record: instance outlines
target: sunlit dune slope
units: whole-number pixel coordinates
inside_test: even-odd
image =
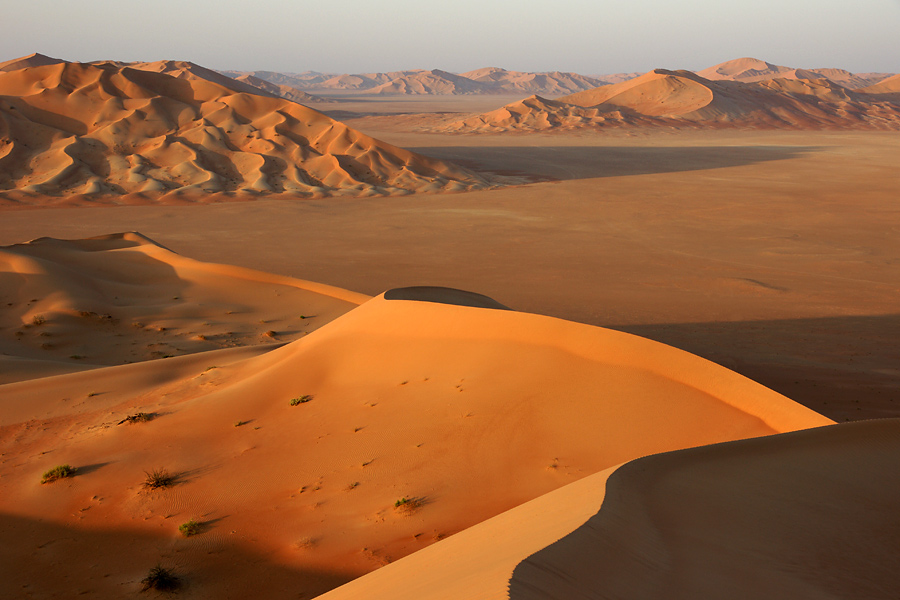
[[[878,83],[860,90],[859,91],[870,94],[891,94],[900,95],[900,74],[882,80]]]
[[[508,105],[496,111],[470,117],[443,127],[445,131],[466,132],[485,132],[510,130],[533,131],[611,126],[636,127],[716,128],[859,129],[900,129],[900,104],[875,95],[854,92],[825,79],[767,79],[754,84],[731,81],[710,81],[690,72],[658,69],[634,79],[561,97],[554,104],[537,97]]]
[[[28,68],[58,64],[66,62],[66,61],[47,56],[39,53],[35,53],[26,56],[9,60],[4,62],[0,62],[0,72],[7,71],[11,71]]]
[[[46,238],[0,248],[0,383],[100,365],[111,365],[223,348],[293,340],[319,327],[368,299],[362,295],[318,284],[230,266],[198,262],[171,252],[135,232],[71,241]]]
[[[439,600],[464,597],[520,600],[588,598],[632,598],[663,599],[791,597],[805,599],[861,598],[892,599],[900,583],[895,565],[900,557],[891,526],[900,496],[900,483],[893,475],[900,466],[900,419],[837,425],[650,456],[590,476],[533,500],[323,596],[323,600],[388,597],[400,600]]]
[[[236,78],[237,81],[243,82],[253,87],[283,98],[300,103],[330,103],[335,101],[333,100],[313,95],[298,89],[285,85],[275,84],[246,73]]]
[[[831,68],[821,68],[801,69],[777,65],[758,59],[745,57],[724,62],[696,72],[698,76],[711,80],[726,80],[746,82],[759,82],[776,78],[798,80],[826,79],[848,89],[858,89],[868,86],[885,77],[885,74],[869,73],[855,74],[843,69]]]
[[[487,180],[455,165],[430,159],[370,138],[311,109],[283,99],[240,93],[203,79],[185,79],[108,63],[97,65],[67,63],[0,73],[0,190],[18,190],[36,195],[168,194],[188,198],[218,192],[260,194],[285,192],[305,196],[346,195],[358,196],[467,190],[488,187]],[[246,85],[227,78],[232,84]]]
[[[733,372],[682,351],[624,333],[504,309],[484,297],[451,290],[395,290],[363,304],[295,342],[275,348],[226,349],[0,386],[0,477],[4,483],[0,512],[25,523],[41,518],[44,527],[74,528],[59,578],[34,584],[48,594],[58,584],[88,586],[101,598],[136,589],[140,578],[158,559],[175,565],[197,592],[212,596],[257,585],[253,593],[267,597],[294,597],[335,587],[334,576],[355,577],[585,476],[650,453],[827,424],[831,421]],[[102,529],[134,532],[144,541],[118,548],[108,577],[96,577],[90,566],[101,550],[87,533]],[[19,589],[43,542],[25,533],[19,550],[8,551],[9,583]],[[177,485],[153,493],[141,490],[145,470],[163,467],[178,475]],[[267,575],[276,565],[297,572],[296,586],[289,591],[266,589]],[[64,462],[81,469],[75,477],[41,486],[41,473]],[[181,540],[177,525],[193,518],[208,524],[202,535]],[[117,424],[137,411],[157,415],[149,423]],[[239,583],[228,564],[243,560]],[[242,556],[266,557],[248,563]]]

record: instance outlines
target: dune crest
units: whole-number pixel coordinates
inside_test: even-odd
[[[384,195],[481,189],[491,185],[485,178],[451,164],[421,156],[368,137],[316,111],[283,99],[239,92],[205,79],[178,77],[109,63],[99,64],[66,63],[0,73],[0,191],[18,190],[14,201],[28,203],[38,196],[90,196],[138,194],[147,197],[171,196],[188,199],[213,193],[269,194],[284,193],[309,197],[336,195]],[[221,75],[231,86],[244,84]],[[182,66],[159,63],[158,69]]]

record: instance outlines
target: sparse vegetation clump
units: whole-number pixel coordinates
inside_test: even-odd
[[[32,321],[33,325],[38,326],[42,325],[46,322],[46,318],[42,315],[34,315],[32,319]]]
[[[180,578],[176,576],[173,570],[157,565],[150,570],[147,577],[141,581],[143,586],[142,591],[153,590],[165,592],[172,592],[179,588],[181,583]]]
[[[176,480],[176,476],[172,475],[165,469],[156,469],[149,472],[145,471],[146,477],[142,487],[148,490],[154,490],[169,487],[175,484]]]
[[[179,530],[181,534],[185,537],[189,537],[197,534],[201,532],[202,524],[192,519],[187,522],[179,526]]]
[[[149,413],[139,412],[128,416],[117,424],[130,424],[150,421],[155,417],[155,413]]]
[[[290,405],[293,406],[309,402],[313,399],[313,395],[303,395],[303,396],[292,398],[290,401]]]
[[[66,464],[55,467],[45,472],[42,477],[41,482],[43,484],[54,482],[56,480],[73,476],[77,469]]]
[[[423,498],[412,498],[402,497],[394,502],[394,508],[398,513],[408,514],[413,512],[420,508],[424,503]]]

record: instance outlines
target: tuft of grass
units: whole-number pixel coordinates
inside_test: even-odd
[[[243,421],[239,420],[234,423],[234,427],[239,427],[244,425],[248,423],[248,421]]]
[[[290,406],[294,406],[305,403],[309,402],[313,399],[313,395],[303,395],[303,396],[292,398],[290,401]]]
[[[181,534],[185,537],[189,537],[200,533],[202,528],[202,523],[196,521],[192,519],[187,522],[179,526],[179,530]]]
[[[32,319],[32,323],[33,325],[38,326],[42,325],[46,322],[46,318],[42,315],[34,315]]]
[[[165,568],[158,564],[149,571],[148,576],[141,581],[143,586],[142,591],[153,590],[165,592],[171,592],[177,590],[181,584],[180,578],[176,575],[172,569]]]
[[[55,467],[45,472],[42,477],[41,482],[43,484],[54,482],[56,480],[73,476],[77,468],[71,466],[66,464]]]
[[[273,338],[277,336],[277,332],[273,330],[268,330],[270,331],[266,331],[265,334],[268,338],[269,337]]]
[[[394,502],[394,507],[397,512],[408,514],[414,512],[424,504],[423,498],[411,498],[403,497]]]
[[[153,413],[149,413],[139,412],[128,416],[117,424],[130,424],[151,421],[156,415]]]
[[[146,471],[145,472],[146,477],[143,486],[145,489],[152,490],[165,488],[174,485],[176,481],[176,476],[172,475],[165,469],[156,469],[150,472]]]

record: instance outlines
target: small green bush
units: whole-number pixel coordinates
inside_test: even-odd
[[[73,476],[77,469],[67,464],[57,466],[52,469],[45,472],[42,477],[41,483],[44,484],[53,482],[59,479]]]
[[[155,590],[165,592],[169,592],[177,590],[180,586],[181,582],[179,578],[175,575],[173,570],[157,565],[150,570],[147,577],[141,581],[143,585],[142,591]]]
[[[189,537],[198,534],[201,530],[202,524],[192,519],[185,523],[179,526],[179,530],[184,537]]]
[[[295,406],[300,404],[309,402],[313,399],[313,395],[303,395],[303,396],[292,398],[290,402],[290,406]]]

